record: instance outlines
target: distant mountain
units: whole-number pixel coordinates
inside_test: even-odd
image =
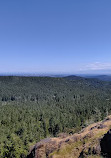
[[[84,77],[82,77],[74,75],[69,75],[71,76],[65,76],[64,79],[73,80],[84,80]]]
[[[95,76],[84,76],[87,78],[93,78],[98,79],[104,81],[111,81],[111,75],[99,75]]]

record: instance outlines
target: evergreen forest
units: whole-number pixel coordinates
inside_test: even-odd
[[[71,134],[77,132],[91,123],[99,121],[104,118],[111,113],[111,81],[102,81],[97,79],[85,78],[75,76],[61,77],[36,77],[4,76],[0,76],[0,158],[25,158],[31,146],[32,146],[37,142],[44,138],[54,136],[55,138],[58,134],[63,132]]]

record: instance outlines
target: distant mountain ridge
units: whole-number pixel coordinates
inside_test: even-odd
[[[84,76],[87,78],[93,78],[98,79],[104,81],[111,81],[111,75],[96,75],[98,76],[94,75],[96,76]]]
[[[111,81],[111,75],[71,75],[67,76],[63,77],[63,78],[71,80],[78,80],[91,79],[97,79],[103,81]]]
[[[30,74],[14,74],[16,75],[12,74],[0,74],[0,77],[8,77],[6,78],[11,77],[39,77],[37,78],[41,77],[44,78],[42,77],[46,77],[50,78],[48,77],[55,78],[62,78],[70,80],[82,80],[86,79],[84,80],[89,79],[97,79],[103,81],[111,81],[111,75],[91,75],[83,74],[85,75],[78,74],[74,75],[62,74],[53,75],[49,74],[41,74],[43,75],[37,74],[32,74],[28,73]]]
[[[86,77],[82,77],[74,75],[72,75],[68,76],[62,77],[69,80],[84,80],[85,78]]]

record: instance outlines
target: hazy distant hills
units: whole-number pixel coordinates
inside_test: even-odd
[[[69,75],[71,76],[65,76],[64,79],[71,80],[79,80],[77,81],[81,80],[84,80],[84,77],[82,77],[74,75]]]
[[[81,75],[53,75],[49,77],[58,77],[66,79],[72,81],[73,80],[77,80],[75,81],[80,80],[94,79],[92,80],[97,79],[103,81],[111,81],[111,75],[89,75],[85,74],[87,75],[83,75],[79,74]]]
[[[98,80],[103,81],[111,81],[111,76],[104,75],[92,76],[94,75],[88,76],[83,76],[69,75],[71,76],[62,77],[65,79],[71,81],[83,81],[90,82],[88,81],[92,82],[90,81],[94,82],[98,82]]]
[[[104,81],[111,81],[111,75],[99,75],[95,76],[84,76],[87,78],[93,78],[98,79]]]
[[[81,76],[80,74],[80,76],[76,75],[78,76],[74,75],[69,75],[71,76],[66,76],[63,78],[70,80],[81,80],[94,79],[92,80],[97,79],[103,81],[111,81],[111,75],[85,75]]]
[[[56,78],[61,78],[62,80],[62,78],[70,81],[74,80],[78,81],[76,80],[80,81],[81,80],[94,79],[92,80],[97,79],[103,81],[111,81],[111,75],[90,75],[86,74],[82,75],[80,74],[76,75],[78,74],[74,75],[62,74],[50,75],[52,74],[41,74],[43,75],[39,74],[0,74],[0,77],[3,78],[5,77],[5,79],[9,77],[9,76],[14,78],[14,77],[18,78],[17,77],[21,78],[19,77],[23,78],[21,77],[39,77],[37,78],[41,77]]]

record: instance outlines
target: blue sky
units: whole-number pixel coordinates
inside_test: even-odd
[[[19,1],[11,0],[4,0],[0,2],[0,73],[36,73],[40,74],[47,73],[67,73],[71,74],[78,73],[111,73],[111,0],[70,0],[17,0]]]

